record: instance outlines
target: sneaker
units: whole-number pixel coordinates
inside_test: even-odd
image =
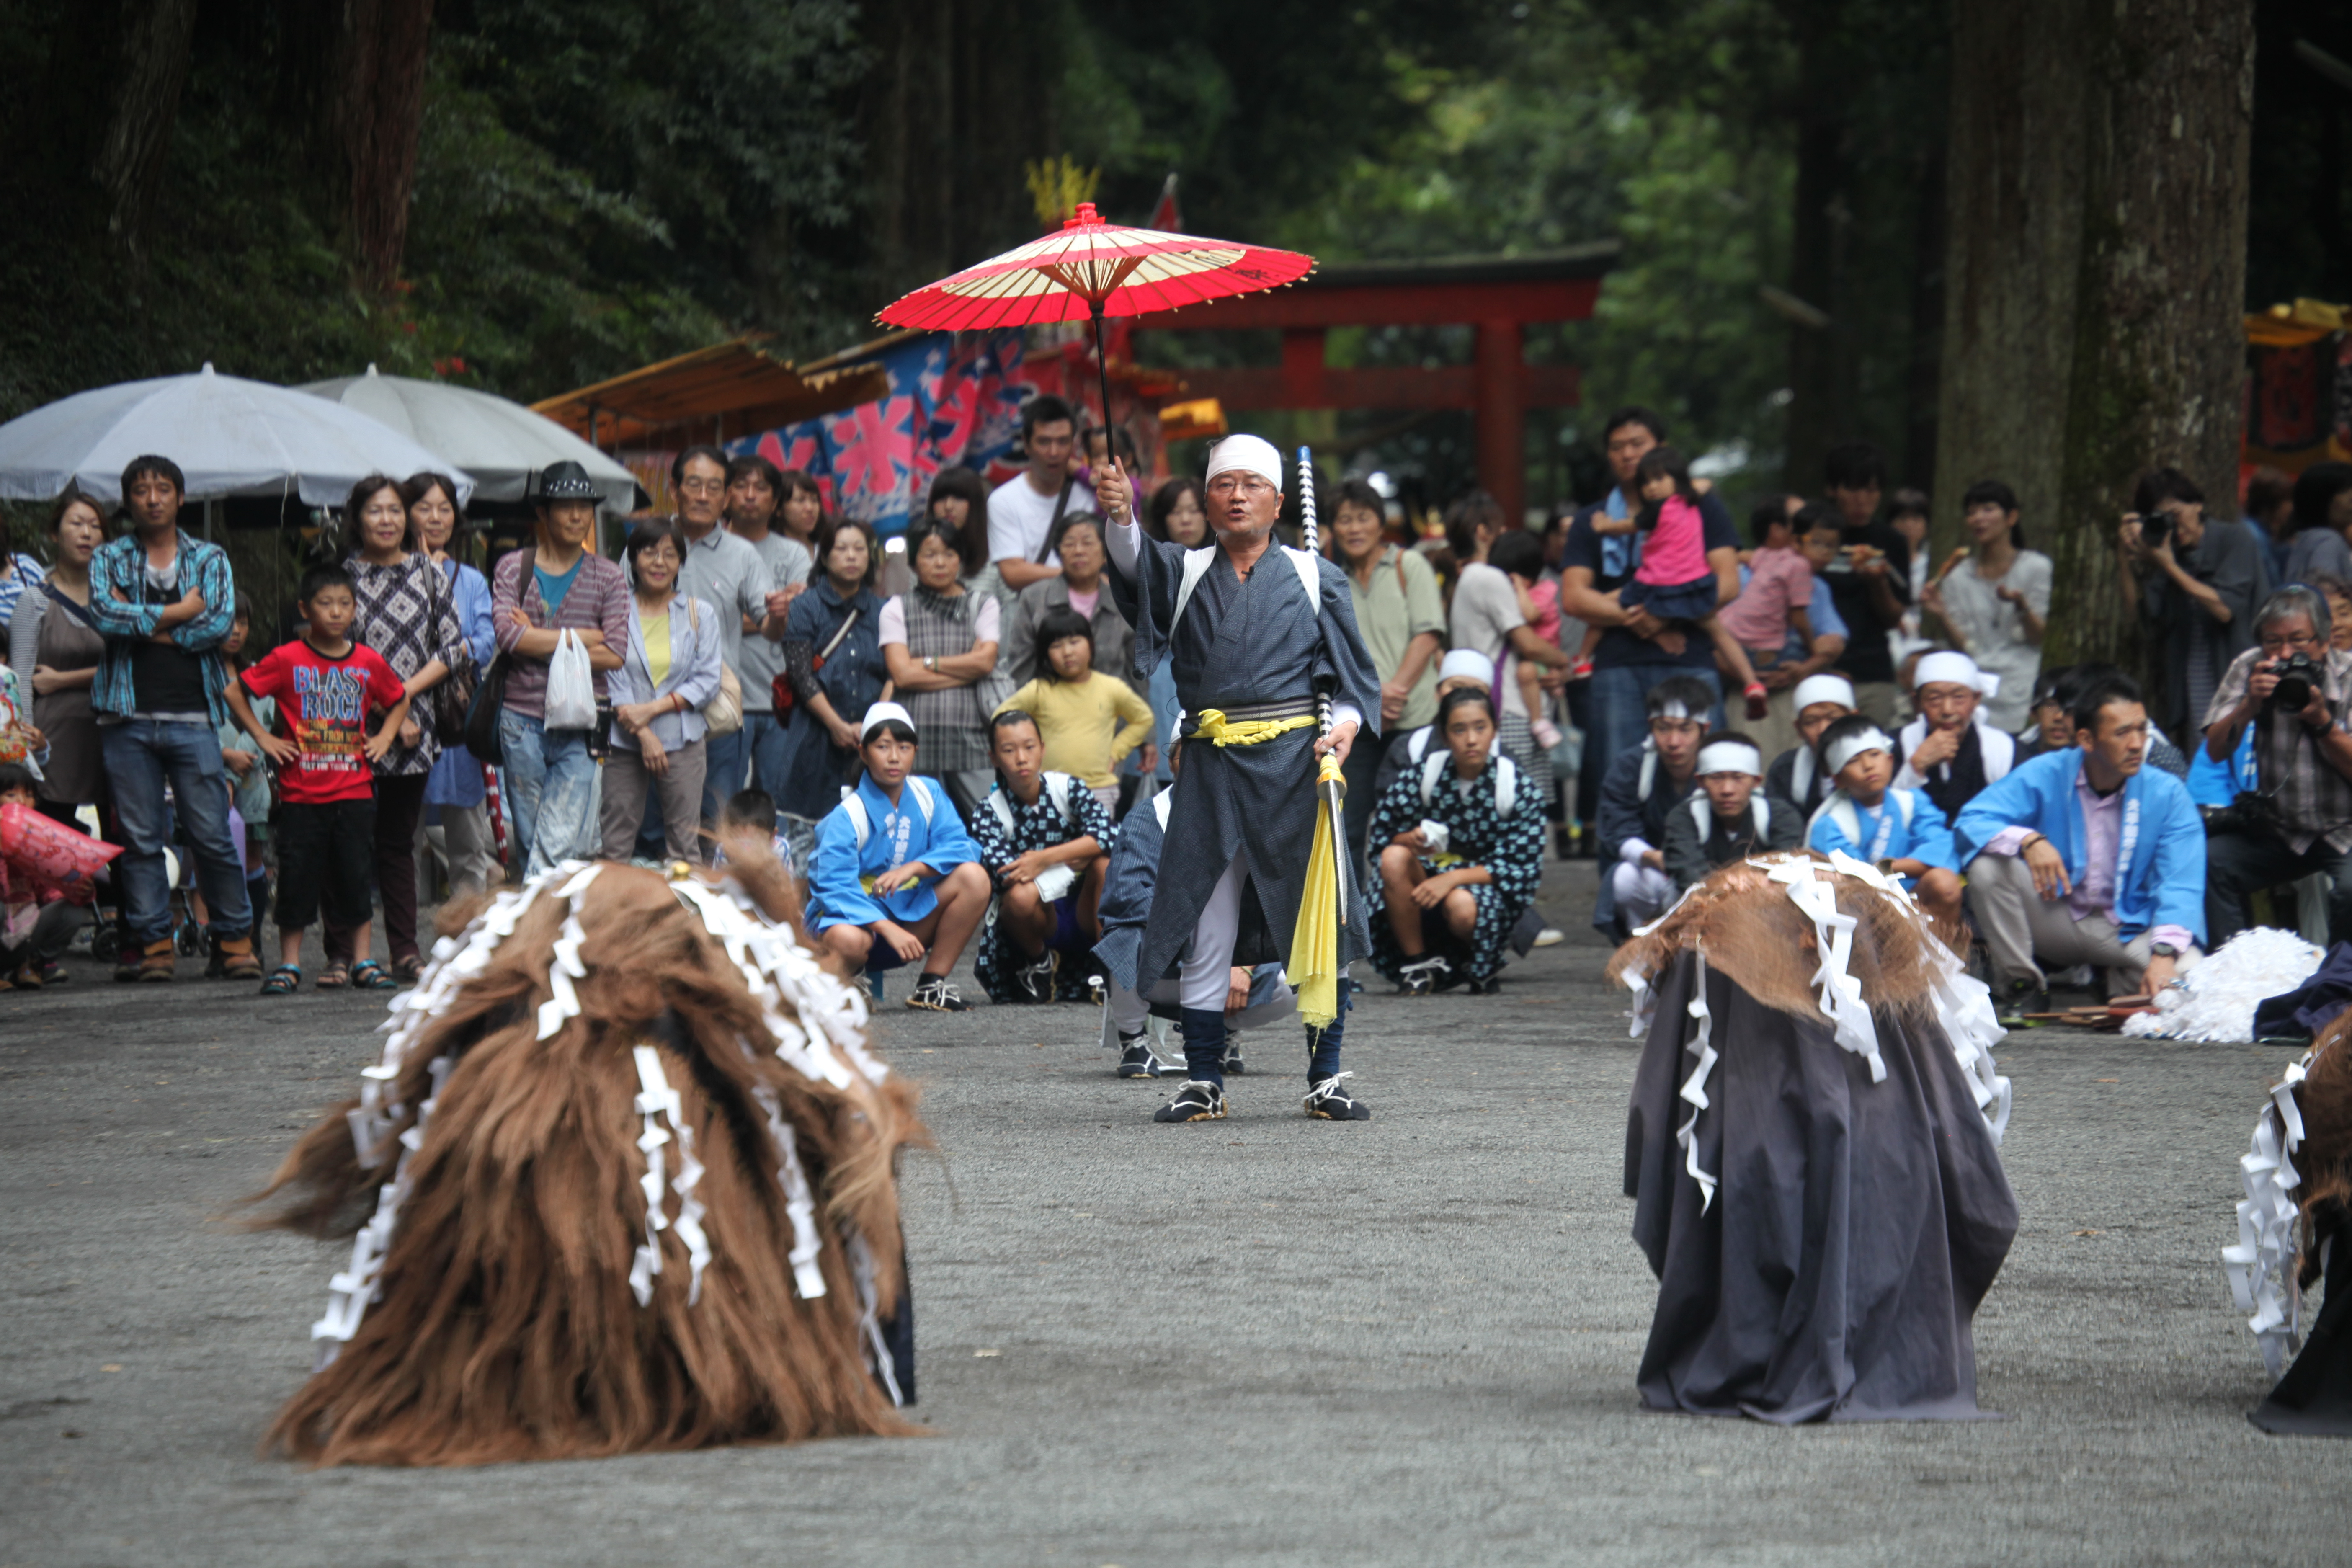
[[[2050,994],[2046,986],[2039,986],[2030,977],[2011,980],[2001,992],[1997,1013],[1999,1022],[2005,1027],[2021,1027],[2027,1025],[2027,1014],[2043,1014],[2051,1011]]]
[[[924,975],[907,999],[905,1005],[911,1009],[948,1012],[960,1012],[969,1010],[969,1005],[961,997],[958,989],[946,977]]]
[[[1123,1035],[1119,1037],[1122,1054],[1116,1070],[1120,1079],[1145,1079],[1161,1076],[1163,1068],[1144,1034]]]
[[[1466,995],[1498,994],[1503,982],[1499,973],[1482,982],[1475,977],[1465,981],[1464,987]]]
[[[1229,1035],[1221,1069],[1226,1074],[1235,1076],[1244,1076],[1247,1070],[1237,1040]]]
[[[1308,1118],[1349,1121],[1359,1121],[1371,1119],[1370,1109],[1353,1099],[1341,1081],[1353,1076],[1351,1072],[1343,1072],[1316,1082],[1303,1102],[1304,1112]]]
[[[1431,994],[1442,982],[1451,979],[1451,965],[1443,955],[1429,955],[1403,965],[1399,976],[1399,990],[1403,994],[1420,996]]]
[[[1052,1001],[1055,992],[1054,953],[1049,950],[1032,962],[1016,969],[1013,977],[1021,996],[1026,1001],[1040,1003]]]
[[[1561,944],[1565,940],[1565,933],[1558,928],[1545,927],[1536,936],[1532,944],[1534,948],[1544,948]]]
[[[1169,1123],[1225,1119],[1228,1109],[1221,1086],[1201,1080],[1187,1080],[1171,1101],[1159,1108],[1154,1114],[1154,1121]]]

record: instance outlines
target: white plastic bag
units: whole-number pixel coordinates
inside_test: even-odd
[[[592,730],[596,721],[595,698],[587,647],[575,631],[562,631],[558,647],[551,657],[542,725],[547,731]]]

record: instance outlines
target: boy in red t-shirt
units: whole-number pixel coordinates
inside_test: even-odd
[[[289,994],[299,986],[302,931],[319,916],[323,895],[327,959],[318,987],[337,988],[351,983],[354,935],[373,919],[369,873],[373,856],[375,805],[372,764],[389,751],[411,707],[406,687],[377,651],[351,640],[357,605],[352,578],[340,565],[320,565],[305,573],[298,595],[307,626],[302,638],[280,646],[242,673],[225,693],[235,718],[278,767],[279,800],[271,816],[280,852],[277,913],[282,961],[262,987],[264,995]],[[273,698],[280,733],[273,733],[256,717],[247,695]],[[373,736],[363,727],[370,708],[386,715]]]

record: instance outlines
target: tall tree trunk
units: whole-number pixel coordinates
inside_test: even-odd
[[[364,286],[378,295],[388,293],[398,278],[414,184],[428,59],[432,0],[311,0],[281,7],[278,103],[280,121],[301,137],[322,200]]]
[[[1819,485],[1824,457],[1844,433],[1846,411],[1841,391],[1844,353],[1842,279],[1845,234],[1852,216],[1848,190],[1852,172],[1845,144],[1848,128],[1832,55],[1838,4],[1829,1],[1793,7],[1801,61],[1789,289],[1797,299],[1828,315],[1826,326],[1792,321],[1784,478],[1791,487],[1812,492]]]
[[[1971,479],[1999,476],[2019,491],[2030,540],[2053,556],[2056,569],[2046,662],[2105,659],[2157,674],[2118,579],[2113,532],[2138,472],[2173,463],[2197,478],[2219,519],[2233,516],[2243,355],[2242,333],[2252,73],[2252,0],[1969,0],[1956,5],[1949,161],[1949,238],[1940,433],[1938,521],[1945,541],[1957,533],[1957,493]]]
[[[1922,156],[1919,169],[1909,337],[1910,350],[1906,379],[1906,425],[1901,472],[1903,484],[1935,493],[1939,387],[1945,304],[1946,148],[1939,141]]]
[[[70,69],[61,70],[51,112],[68,115],[64,123],[84,127],[75,158],[100,195],[108,236],[129,252],[139,251],[165,163],[184,84],[198,0],[85,0],[76,7]],[[89,115],[88,84],[98,85],[102,112],[94,120]]]

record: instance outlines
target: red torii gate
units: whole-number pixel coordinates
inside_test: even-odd
[[[1517,257],[1328,265],[1288,288],[1131,318],[1131,332],[1277,328],[1283,335],[1280,366],[1183,370],[1187,395],[1217,397],[1229,410],[1349,407],[1474,410],[1479,477],[1514,521],[1524,508],[1524,420],[1528,408],[1574,405],[1580,399],[1580,371],[1571,365],[1528,365],[1523,358],[1523,329],[1528,322],[1586,320],[1591,316],[1602,278],[1619,255],[1620,243],[1612,238],[1556,252]],[[1473,325],[1476,338],[1470,365],[1338,369],[1325,363],[1326,331],[1334,326]]]

